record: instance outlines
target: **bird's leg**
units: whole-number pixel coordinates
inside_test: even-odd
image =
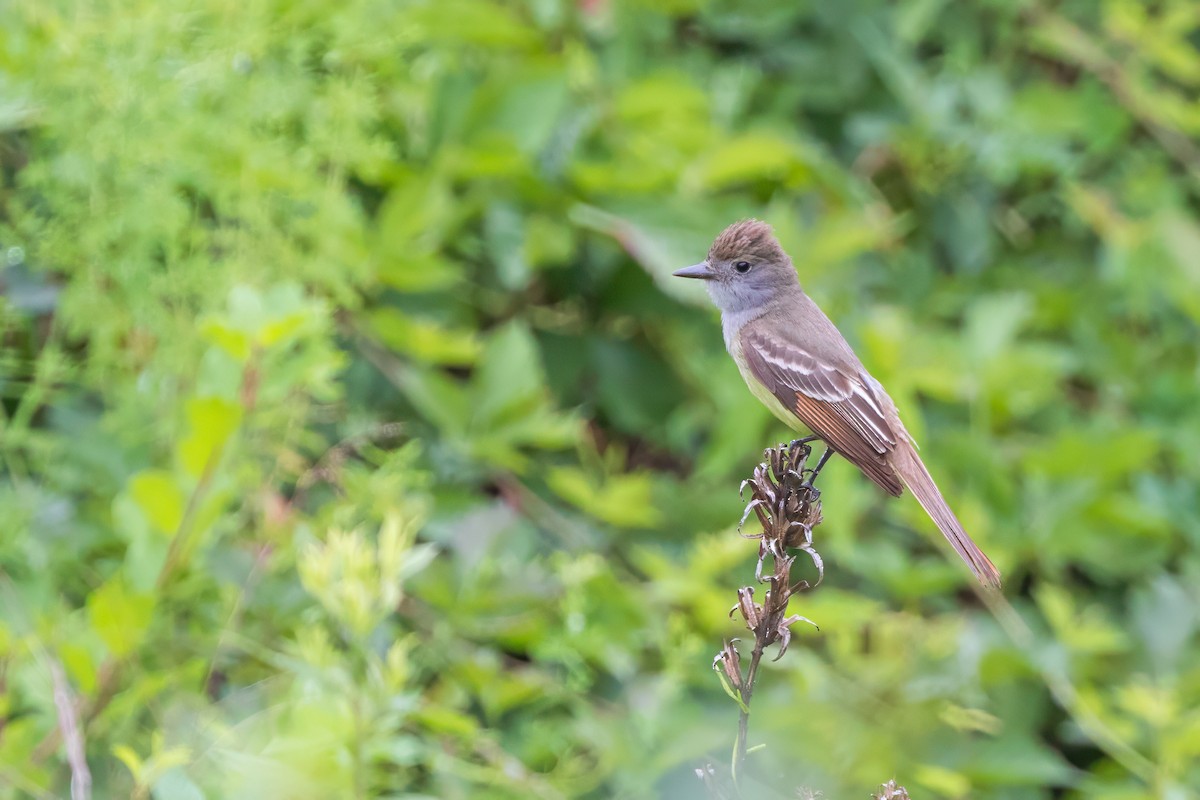
[[[814,435],[809,436],[796,439],[790,442],[788,446],[790,448],[800,445],[808,444],[808,443],[819,440],[822,437]]]
[[[811,489],[817,477],[820,472],[833,453],[833,450],[827,446],[824,452],[820,458],[815,468],[810,471],[809,477],[804,485]]]

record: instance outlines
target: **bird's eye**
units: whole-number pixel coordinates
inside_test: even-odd
[[[747,273],[751,268],[751,264],[746,261],[739,261],[734,264],[735,270],[739,273]]]

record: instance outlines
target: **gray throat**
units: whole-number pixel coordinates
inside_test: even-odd
[[[735,311],[727,311],[722,313],[722,328],[727,351],[734,353],[733,343],[738,334],[745,325],[765,315],[770,309],[769,305],[765,304],[757,307],[739,309]]]

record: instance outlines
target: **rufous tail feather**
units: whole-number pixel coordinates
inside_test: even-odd
[[[892,452],[891,462],[898,475],[955,550],[984,586],[995,589],[1001,586],[1001,577],[999,571],[969,536],[945,500],[911,444],[903,442]]]

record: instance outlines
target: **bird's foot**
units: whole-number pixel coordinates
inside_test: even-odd
[[[815,489],[814,483],[820,472],[831,456],[833,452],[831,448],[827,447],[825,451],[820,458],[815,468],[804,471],[809,475],[801,486],[811,489]]]

